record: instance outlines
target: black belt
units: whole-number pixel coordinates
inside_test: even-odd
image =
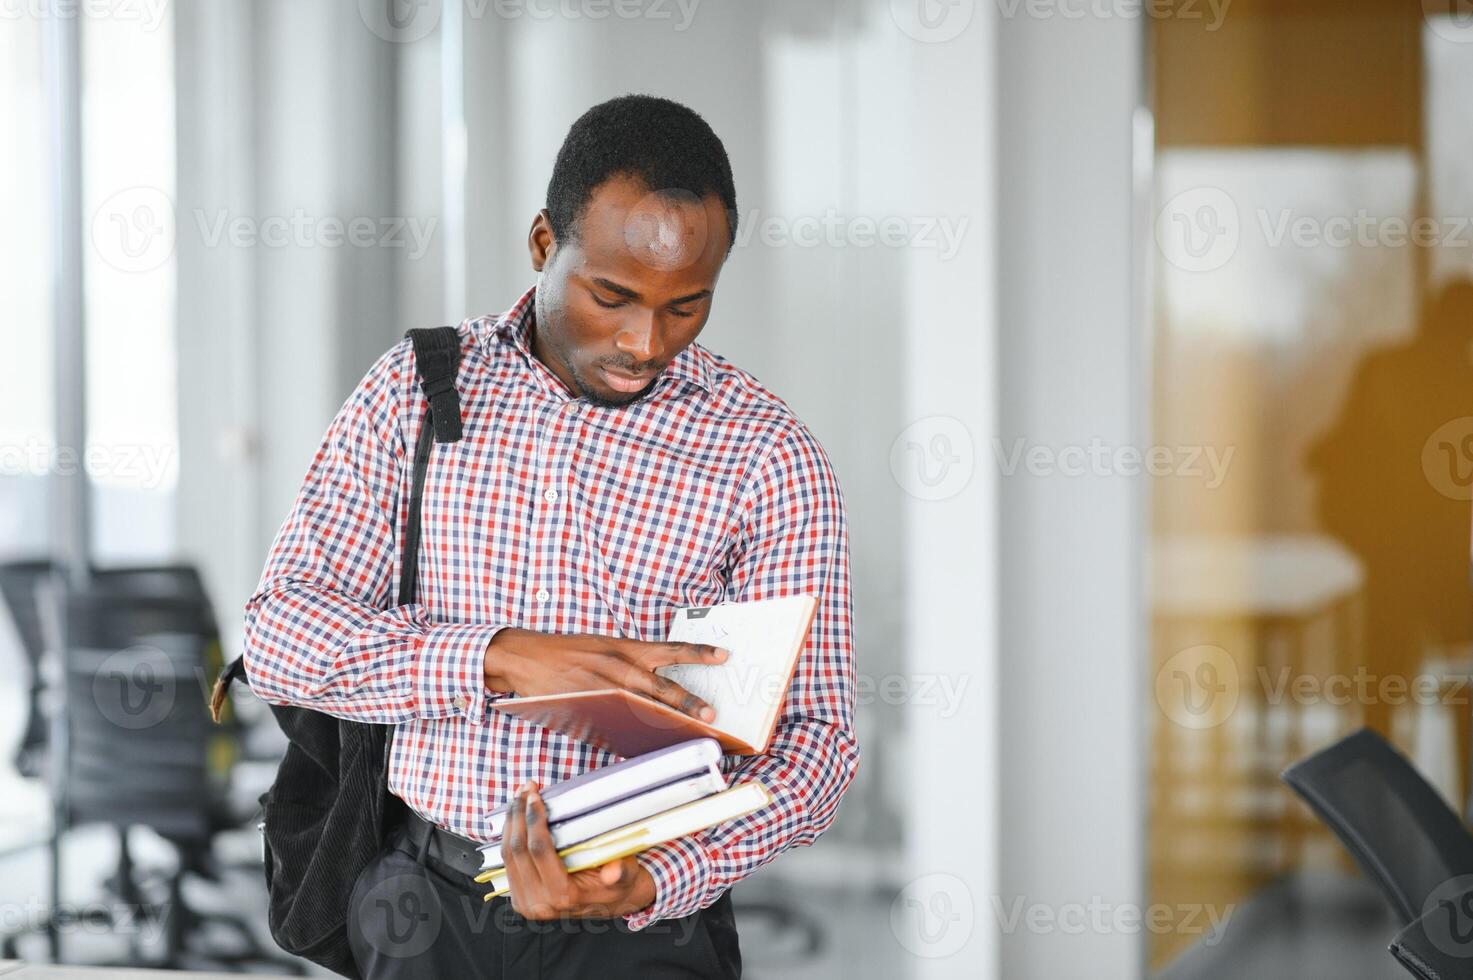
[[[483,846],[429,822],[406,807],[403,827],[405,835],[405,850],[417,856],[423,853],[445,865],[473,879],[482,872],[483,856],[478,849]]]

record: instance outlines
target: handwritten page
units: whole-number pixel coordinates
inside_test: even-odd
[[[809,596],[797,596],[743,603],[732,603],[677,611],[668,636],[669,641],[712,644],[729,651],[728,661],[716,665],[678,664],[657,668],[657,673],[672,680],[711,704],[717,714],[712,726],[754,745],[763,744],[785,697],[787,682],[805,636],[814,602]]]

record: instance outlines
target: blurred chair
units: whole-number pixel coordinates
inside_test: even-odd
[[[118,868],[106,886],[123,905],[167,924],[161,955],[150,956],[146,965],[173,967],[224,966],[269,963],[274,969],[301,972],[297,964],[264,950],[242,918],[197,912],[184,901],[183,881],[187,873],[215,877],[209,860],[211,839],[227,824],[236,828],[243,820],[223,820],[209,759],[212,730],[206,708],[207,660],[218,641],[214,618],[197,574],[187,568],[102,570],[81,588],[56,578],[41,606],[47,648],[60,651],[62,709],[53,721],[47,767],[55,806],[50,858],[53,915],[44,923],[54,959],[61,962],[60,932],[70,923],[60,903],[62,843],[72,827],[101,823],[117,828]],[[129,845],[129,828],[147,827],[176,847],[178,866],[152,884],[136,870]],[[194,943],[207,927],[234,934],[223,950]],[[129,933],[129,966],[144,962],[136,931]],[[5,939],[4,954],[14,956],[16,936]]]
[[[1397,751],[1378,735],[1364,728],[1287,769],[1282,777],[1341,841],[1363,873],[1376,884],[1404,928],[1390,948],[1400,962],[1419,976],[1447,976],[1435,970],[1437,953],[1462,966],[1454,975],[1473,978],[1473,907],[1466,904],[1468,890],[1473,888],[1473,837],[1448,804]],[[1413,961],[1420,961],[1432,973],[1418,973]]]
[[[42,559],[0,563],[0,596],[13,623],[25,662],[27,691],[27,718],[14,759],[15,768],[23,776],[35,778],[40,776],[48,738],[47,722],[42,704],[44,685],[42,666],[45,647],[37,599],[37,588],[58,570],[54,562]]]
[[[43,777],[49,730],[44,706],[46,641],[42,627],[38,593],[60,570],[60,566],[47,558],[0,563],[0,598],[13,622],[26,661],[28,692],[27,720],[14,759],[15,768],[23,777],[38,778]],[[165,565],[93,569],[92,587],[125,595],[172,596],[197,600],[208,610],[208,598],[199,571],[189,565]],[[218,641],[218,631],[210,614],[209,634],[215,641],[206,650],[205,669],[215,676],[224,664]],[[223,732],[233,740],[239,733],[227,727]]]
[[[1391,943],[1390,950],[1394,958],[1411,974],[1421,980],[1462,980],[1473,975],[1473,890],[1467,890],[1438,900],[1420,917],[1402,930]]]
[[[1375,882],[1405,925],[1422,915],[1427,899],[1440,887],[1460,876],[1473,874],[1473,837],[1444,799],[1418,774],[1411,764],[1377,734],[1364,728],[1285,770],[1283,779],[1336,835],[1365,874]]]

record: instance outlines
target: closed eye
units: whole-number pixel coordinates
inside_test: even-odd
[[[670,311],[673,315],[682,318],[687,318],[694,317],[695,313],[691,311],[672,307]]]
[[[594,300],[599,306],[610,309],[619,307],[624,305],[623,301],[607,302],[601,298],[596,294],[591,293]]]

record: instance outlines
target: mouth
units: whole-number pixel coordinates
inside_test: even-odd
[[[649,372],[641,374],[631,374],[600,366],[599,370],[607,384],[613,389],[622,393],[634,393],[644,390],[656,376],[659,372]]]

